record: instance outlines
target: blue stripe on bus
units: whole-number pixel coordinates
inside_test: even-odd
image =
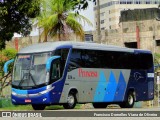
[[[122,72],[120,72],[119,79],[117,87],[116,92],[114,99],[114,101],[122,101],[124,97],[126,88],[126,84],[125,79]]]
[[[151,51],[139,50],[134,50],[134,53],[143,53],[152,54]]]
[[[61,49],[63,49],[68,48],[68,49],[72,48],[72,45],[62,45],[64,46],[57,47],[56,50]]]
[[[100,74],[99,82],[98,83],[94,97],[94,100],[92,101],[97,102],[102,102],[104,98],[106,90],[105,92],[105,89],[107,85],[106,78],[103,71],[101,71]]]
[[[109,81],[106,91],[107,91],[105,97],[104,98],[104,102],[114,101],[112,100],[114,100],[115,92],[116,94],[117,85],[116,80],[112,71],[110,73]]]
[[[62,93],[64,86],[65,80],[67,75],[68,67],[69,62],[72,50],[72,46],[68,45],[69,46],[65,46],[57,48],[58,49],[65,48],[69,48],[69,51],[68,56],[66,62],[66,66],[65,67],[63,76],[61,80],[54,83],[53,84],[54,86],[58,86],[52,91],[56,93],[56,92],[61,93]],[[56,95],[52,95],[52,99],[53,97],[52,102],[55,103],[59,103],[61,96],[61,94],[54,94]]]
[[[16,93],[17,94],[28,94],[28,91],[26,90],[21,90],[13,88],[12,87],[12,91]]]

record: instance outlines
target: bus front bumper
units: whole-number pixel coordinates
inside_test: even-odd
[[[54,95],[51,95],[53,91],[54,87],[52,87],[48,88],[46,87],[44,88],[33,90],[21,90],[13,88],[12,89],[11,99],[13,104],[16,105],[34,104],[52,104],[53,101],[51,97],[52,96]]]

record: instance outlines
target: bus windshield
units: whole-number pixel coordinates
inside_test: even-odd
[[[22,55],[18,55],[15,61],[14,69],[13,74],[12,86],[13,85],[19,87],[35,87],[46,83],[49,81],[46,81],[46,67],[45,67],[47,59],[49,58],[51,54],[49,53],[40,53],[36,54],[30,54]]]

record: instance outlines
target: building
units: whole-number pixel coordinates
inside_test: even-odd
[[[160,53],[160,9],[156,8],[148,8],[144,9],[140,9],[128,10],[121,11],[121,16],[119,19],[119,28],[115,29],[102,30],[101,33],[101,38],[100,40],[102,44],[112,45],[123,46],[121,47],[137,48],[150,50],[154,53]],[[97,31],[93,31],[93,41],[96,41],[97,39]],[[139,40],[139,46],[138,48],[138,44],[137,40]]]
[[[99,0],[100,4],[100,29],[103,30],[115,29],[119,28],[119,18],[121,14],[121,11],[124,10],[130,10],[137,9],[154,8],[158,8],[159,3],[160,5],[160,0]],[[97,5],[94,6],[95,22],[95,28],[97,28],[97,15],[98,17],[97,13],[98,13],[97,9]]]
[[[138,39],[139,41],[139,48],[144,49],[148,49],[152,50],[153,53],[157,52],[158,54],[160,51],[160,13],[160,9],[156,8],[148,8],[146,9],[139,9],[122,11],[121,14],[120,20],[121,36],[122,36],[121,38],[125,47],[138,48]]]

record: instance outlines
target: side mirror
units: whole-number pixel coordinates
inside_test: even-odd
[[[54,57],[50,57],[47,61],[46,66],[46,71],[49,72],[50,70],[52,61],[53,61],[60,58],[60,56],[52,56]]]
[[[12,63],[13,61],[14,63],[14,59],[12,59],[8,61],[4,64],[4,68],[3,69],[5,73],[8,73],[8,65]]]

